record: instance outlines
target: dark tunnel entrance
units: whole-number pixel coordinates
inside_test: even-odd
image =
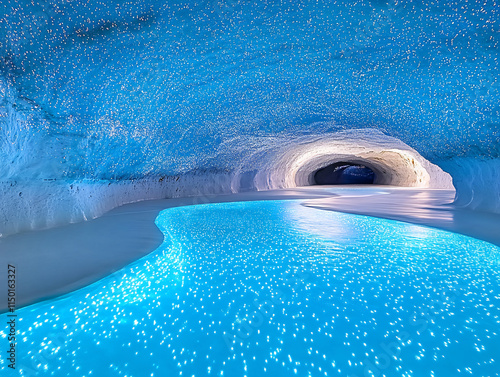
[[[313,178],[313,185],[338,185],[361,184],[373,184],[375,179],[375,174],[372,169],[363,165],[359,164],[344,162],[339,162],[320,169],[315,172]]]

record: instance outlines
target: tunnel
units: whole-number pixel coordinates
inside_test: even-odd
[[[313,176],[313,185],[338,185],[361,184],[373,184],[375,179],[375,174],[372,169],[364,165],[345,162],[337,162],[337,163],[329,165],[316,171]]]

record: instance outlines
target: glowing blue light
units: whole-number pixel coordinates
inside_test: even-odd
[[[499,247],[457,234],[392,221],[319,210],[301,206],[299,201],[277,201],[202,205],[167,209],[160,214],[156,223],[166,236],[164,244],[154,252],[97,283],[62,297],[18,310],[19,323],[18,365],[23,376],[64,375],[92,376],[195,375],[261,376],[312,375],[364,375],[370,371],[393,375],[458,375],[463,374],[492,375],[499,370],[500,324]],[[3,358],[0,370],[8,370]]]

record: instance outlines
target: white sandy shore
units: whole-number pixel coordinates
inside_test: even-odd
[[[500,245],[500,215],[468,211],[454,208],[451,204],[455,192],[447,190],[413,189],[384,186],[323,186],[271,191],[177,199],[151,200],[121,206],[94,220],[46,230],[27,232],[0,239],[0,265],[6,269],[8,263],[17,267],[17,307],[24,306],[45,299],[64,294],[92,283],[156,249],[162,243],[163,235],[153,223],[160,211],[166,208],[202,203],[283,199],[304,199],[304,205],[317,208],[387,218],[440,228],[465,234]],[[0,286],[7,287],[7,274],[1,273]],[[6,310],[7,302],[0,302],[0,312]]]

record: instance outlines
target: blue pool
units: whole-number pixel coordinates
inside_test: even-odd
[[[17,311],[19,318],[18,366],[23,376],[264,376],[500,376],[500,248],[466,236],[393,221],[308,208],[296,200],[209,204],[166,209],[155,221],[165,235],[165,242],[156,251],[102,280],[58,299],[33,305]],[[8,369],[3,352],[0,366],[2,377]],[[4,313],[0,318],[6,324]]]

